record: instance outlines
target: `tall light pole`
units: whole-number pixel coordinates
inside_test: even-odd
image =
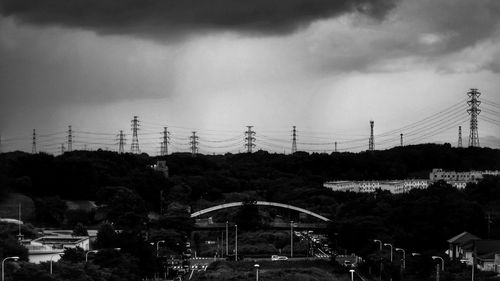
[[[390,247],[391,251],[390,252],[390,260],[392,264],[393,260],[393,245],[389,243],[384,243],[384,246],[386,246]]]
[[[100,250],[89,250],[91,251],[87,251],[85,255],[85,262],[88,262],[88,254],[92,253],[96,253]]]
[[[376,243],[379,243],[379,249],[380,263],[379,280],[381,281],[382,279],[382,246],[383,244],[381,240],[374,239],[376,240],[372,240]]]
[[[441,270],[444,271],[444,259],[442,257],[438,256],[432,256],[432,259],[440,259],[441,261]]]
[[[165,240],[159,240],[161,241],[157,241],[156,244],[156,257],[159,257],[159,244],[161,243],[165,243]]]
[[[228,221],[226,221],[226,257],[227,257],[229,253],[228,252]]]
[[[441,270],[445,271],[444,270],[444,259],[442,257],[436,256],[432,256],[433,261],[434,260],[439,259],[441,260]],[[439,281],[440,279],[440,275],[439,264],[437,264],[436,267],[436,281]]]
[[[395,251],[401,251],[402,253],[402,268],[404,271],[405,267],[405,250],[401,248],[395,248]]]
[[[50,275],[52,275],[53,271],[53,257],[56,256],[60,256],[63,254],[59,253],[57,254],[55,254],[50,257]]]
[[[225,257],[224,256],[224,231],[222,231],[221,234],[221,247],[220,245],[221,258]]]
[[[293,257],[293,221],[290,221],[290,257]]]
[[[259,281],[259,264],[255,264],[254,266],[256,270],[256,281]]]
[[[9,260],[13,260],[16,261],[20,258],[17,256],[10,256],[12,257],[7,257],[2,260],[2,266],[1,277],[2,277],[1,281],[4,281],[5,279],[5,275],[4,271],[5,261]]]
[[[236,223],[235,225],[235,261],[238,261],[238,239],[237,241],[238,233],[238,228]]]
[[[404,278],[404,274],[403,273],[405,269],[405,250],[401,248],[395,248],[395,251],[401,251],[402,253],[402,264],[400,272],[401,274],[401,280],[405,279]]]

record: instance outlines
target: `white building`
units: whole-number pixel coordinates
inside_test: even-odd
[[[396,194],[409,192],[411,190],[416,188],[420,189],[424,189],[428,187],[428,180],[422,179],[410,179],[408,180],[378,181],[331,181],[324,183],[324,187],[328,188],[334,191],[346,191],[355,192],[370,193],[374,192],[378,189],[391,191],[389,192]]]
[[[426,189],[432,183],[439,180],[443,180],[457,189],[464,189],[469,182],[476,182],[481,179],[486,175],[496,176],[500,176],[500,171],[473,171],[465,172],[445,171],[441,169],[433,169],[429,175],[429,180],[425,179],[410,179],[386,181],[331,181],[325,182],[323,186],[334,191],[371,193],[378,189],[391,191],[389,192],[396,194],[406,193],[413,189]]]
[[[65,249],[71,248],[75,248],[79,247],[88,252],[90,244],[88,236],[65,236],[61,235],[59,236],[44,236],[33,240],[28,243],[30,244],[22,245],[28,249],[29,262],[36,263],[46,262],[51,260],[55,262],[60,259],[60,255],[64,252]]]

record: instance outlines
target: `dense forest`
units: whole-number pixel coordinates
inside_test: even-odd
[[[63,227],[72,229],[78,226],[98,228],[101,236],[96,246],[102,248],[123,248],[119,254],[112,251],[99,254],[114,257],[115,262],[122,265],[136,261],[133,267],[123,266],[118,275],[145,276],[157,266],[149,241],[165,240],[165,251],[172,254],[182,252],[184,240],[192,234],[193,221],[189,217],[189,212],[224,202],[263,200],[290,204],[316,212],[332,219],[327,231],[332,247],[339,252],[352,252],[366,257],[368,267],[377,262],[375,238],[409,250],[432,254],[442,254],[447,247],[446,240],[463,231],[469,231],[481,237],[500,238],[500,181],[498,177],[487,177],[477,184],[469,184],[465,190],[458,190],[443,182],[437,182],[427,189],[396,195],[381,191],[371,194],[334,192],[323,187],[324,182],[330,180],[383,180],[413,178],[426,178],[433,168],[458,171],[479,170],[500,170],[500,150],[485,148],[453,148],[449,145],[427,144],[394,148],[390,150],[354,153],[310,154],[301,151],[290,155],[276,154],[260,151],[250,154],[196,155],[178,153],[162,157],[151,157],[147,155],[120,154],[107,151],[74,151],[55,156],[42,153],[34,154],[15,152],[0,154],[0,207],[14,194],[26,198],[25,208],[33,208],[24,213],[23,220],[31,223],[22,227],[28,238],[37,235],[36,227]],[[252,225],[262,228],[262,223],[277,214],[272,209],[245,214],[243,209],[237,212],[219,212],[214,219],[231,219],[249,224],[248,217],[261,217]],[[26,261],[26,254],[12,243],[17,230],[5,227],[1,231],[0,257],[17,253]],[[68,210],[67,201],[93,201],[99,206],[98,211]],[[159,160],[166,161],[169,171],[169,178],[151,167]],[[81,253],[70,253],[64,260],[69,263],[81,260]],[[95,267],[106,267],[105,258],[96,258]],[[0,210],[0,216],[8,214],[10,210]],[[109,280],[101,277],[84,280]],[[116,235],[114,228],[124,230]],[[10,213],[15,219],[15,207]],[[248,232],[255,230],[249,225]]]

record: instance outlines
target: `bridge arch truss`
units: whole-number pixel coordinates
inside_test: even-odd
[[[273,202],[261,201],[256,201],[254,205],[263,206],[270,206],[284,208],[304,213],[310,215],[319,219],[326,222],[331,220],[327,218],[318,214],[302,208],[291,205]],[[245,203],[243,202],[234,202],[222,204],[204,209],[191,214],[191,218],[194,218],[204,214],[212,212],[223,209],[241,206]]]

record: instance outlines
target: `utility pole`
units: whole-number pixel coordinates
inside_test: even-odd
[[[71,125],[69,126],[68,127],[68,151],[71,152],[72,150],[72,144],[73,140],[72,133],[72,129]]]
[[[297,152],[297,146],[296,139],[297,141],[296,132],[296,126],[293,126],[292,137],[292,154],[296,152]]]
[[[462,129],[460,125],[458,128],[458,142],[457,147],[462,148]]]
[[[471,89],[467,94],[470,99],[467,102],[470,108],[467,109],[467,113],[471,115],[470,122],[469,147],[480,147],[478,132],[478,122],[477,118],[481,111],[478,107],[482,103],[478,99],[481,94],[477,89]]]
[[[1,134],[0,136],[0,153],[2,153],[2,147],[1,138]]]
[[[167,129],[169,128],[165,127],[164,128],[163,135],[161,145],[161,150],[160,154],[161,156],[165,156],[168,155],[168,145],[170,142],[170,133]]]
[[[235,226],[235,261],[238,261],[238,227],[236,223]]]
[[[228,221],[226,221],[226,257],[227,257],[229,253],[228,242]]]
[[[293,227],[293,223],[295,222],[291,221],[290,222],[290,257],[293,257],[293,234],[294,236]]]
[[[401,133],[400,136],[400,146],[403,147],[403,133]]]
[[[36,131],[37,130],[33,129],[32,138],[32,154],[36,154],[37,153],[36,138]]]
[[[255,136],[255,132],[251,130],[253,126],[247,126],[247,131],[245,131],[245,136],[244,140],[246,141],[245,146],[247,149],[247,153],[252,153],[252,148],[255,147],[254,141],[256,140],[254,136]]]
[[[22,235],[21,228],[21,223],[20,223],[18,225],[18,234],[17,236],[19,241],[21,241],[22,240],[24,236]],[[18,218],[19,222],[22,222],[21,221],[22,215],[21,217],[22,206],[20,202],[18,204]]]
[[[195,157],[197,152],[198,152],[198,146],[199,142],[198,141],[199,137],[197,136],[195,131],[193,131],[192,134],[192,136],[190,136],[190,143],[192,156]]]
[[[133,133],[131,147],[131,152],[135,154],[139,154],[140,153],[138,136],[137,132],[139,129],[139,123],[137,115],[136,117],[135,115],[132,121],[131,120],[132,124],[132,135]]]
[[[489,239],[490,238],[491,226],[492,222],[491,218],[491,214],[492,213],[488,212],[487,220],[488,226],[487,238]]]
[[[371,151],[375,150],[374,149],[374,133],[373,135],[374,122],[372,119],[370,122],[370,129],[371,127],[369,142],[369,146],[368,150]]]
[[[121,154],[125,153],[124,152],[125,138],[125,134],[124,136],[123,130],[120,130],[119,134],[118,135],[119,147],[118,152]]]
[[[337,141],[335,141],[334,143],[335,149],[334,147],[334,152],[338,152],[337,149]]]

